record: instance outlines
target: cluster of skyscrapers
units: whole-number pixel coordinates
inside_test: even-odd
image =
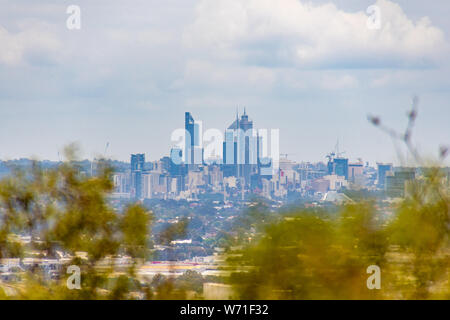
[[[215,195],[225,199],[243,199],[253,195],[274,199],[284,199],[288,197],[304,196],[322,198],[329,192],[338,192],[344,188],[366,188],[376,190],[385,190],[390,196],[404,196],[405,182],[415,179],[416,169],[400,168],[393,168],[392,164],[379,164],[374,168],[360,161],[352,163],[337,150],[329,154],[327,163],[297,163],[286,158],[281,159],[267,156],[267,142],[253,126],[253,122],[245,111],[240,117],[237,113],[235,119],[226,129],[221,144],[221,154],[205,155],[202,132],[202,123],[195,120],[191,113],[185,112],[184,145],[175,147],[170,150],[170,155],[153,162],[145,162],[145,154],[131,154],[130,170],[116,173],[114,179],[116,189],[115,196],[136,199],[168,198],[175,199],[196,199],[201,196]]]
[[[272,178],[272,159],[268,157],[262,157],[262,149],[263,139],[253,127],[253,123],[245,112],[240,117],[236,113],[236,118],[225,131],[225,138],[219,141],[222,155],[205,159],[205,150],[202,139],[202,125],[201,121],[195,121],[191,113],[185,112],[185,124],[184,147],[173,147],[170,151],[170,156],[161,158],[159,161],[146,163],[144,154],[131,154],[130,172],[118,172],[114,178],[116,189],[116,194],[128,195],[132,198],[175,197],[192,197],[199,193],[218,192],[224,194],[229,190],[240,190],[242,194],[262,187],[262,178]]]

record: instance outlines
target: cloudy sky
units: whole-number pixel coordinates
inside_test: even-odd
[[[203,127],[223,129],[233,121],[237,107],[246,109],[258,128],[280,128],[280,152],[296,160],[321,161],[340,139],[340,147],[352,159],[362,158],[367,161],[395,161],[396,156],[390,139],[367,122],[367,114],[379,115],[387,125],[400,129],[406,125],[405,115],[414,94],[420,95],[420,112],[415,132],[415,141],[424,154],[436,156],[439,145],[450,144],[450,18],[450,2],[446,0],[425,1],[419,0],[333,0],[308,1],[292,0],[72,0],[68,1],[0,0],[0,160],[36,156],[42,159],[58,159],[58,153],[67,143],[76,141],[81,145],[83,156],[89,158],[104,151],[106,142],[110,142],[108,156],[127,161],[130,153],[143,152],[153,160],[169,153],[170,133],[183,125],[184,111],[191,111],[195,118],[203,121]],[[78,5],[81,10],[81,30],[69,30],[66,26],[68,5]],[[367,28],[367,8],[373,3],[380,8],[381,25],[379,29]]]

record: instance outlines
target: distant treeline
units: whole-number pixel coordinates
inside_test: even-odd
[[[62,161],[40,160],[35,160],[26,158],[17,159],[4,161],[0,161],[0,178],[9,174],[13,168],[17,168],[24,169],[31,168],[33,162],[37,162],[42,169],[50,169],[55,168],[62,164]],[[123,172],[130,169],[130,163],[122,161],[107,159],[109,160],[100,160],[109,165],[114,171],[119,172]],[[94,167],[92,165],[92,161],[85,159],[86,160],[74,161],[75,165],[80,168],[81,171],[85,171],[86,173],[90,173],[92,167],[96,168],[95,167],[97,161],[94,161]],[[146,167],[151,167],[151,163],[146,163]]]

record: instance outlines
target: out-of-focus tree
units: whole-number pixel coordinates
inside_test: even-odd
[[[204,277],[198,272],[190,270],[187,270],[187,271],[176,279],[176,284],[180,289],[188,291],[189,290],[196,291],[194,292],[201,293],[203,290]]]
[[[117,212],[107,204],[107,195],[114,189],[111,177],[112,169],[104,163],[99,162],[97,176],[88,176],[80,172],[79,168],[76,164],[76,148],[70,145],[65,152],[67,160],[54,169],[43,170],[36,161],[30,170],[16,170],[9,176],[0,182],[0,258],[23,258],[27,252],[38,251],[43,257],[52,258],[59,252],[67,253],[71,260],[67,265],[78,265],[81,269],[81,290],[69,290],[66,285],[66,266],[60,270],[60,281],[46,281],[39,272],[28,272],[22,284],[17,287],[17,298],[32,299],[45,299],[50,298],[71,299],[126,298],[131,288],[126,278],[135,276],[135,266],[148,255],[148,244],[152,214],[139,205],[130,205],[122,212]],[[123,271],[111,259],[118,254],[129,256],[131,266]],[[107,288],[110,295],[102,291],[115,273],[121,274],[113,288]],[[31,239],[29,244],[25,244],[16,236],[29,235]]]
[[[378,293],[366,289],[366,268],[373,264],[383,265],[387,245],[382,230],[376,220],[375,212],[369,203],[344,207],[338,217],[322,212],[299,211],[291,213],[280,221],[267,225],[264,232],[250,244],[231,253],[229,261],[235,272],[231,277],[231,282],[243,299],[339,299],[378,298]]]
[[[181,239],[185,237],[187,233],[189,222],[189,220],[186,216],[178,221],[166,227],[158,236],[158,242],[164,245],[168,245],[173,241],[179,239]]]
[[[402,267],[407,270],[411,277],[404,279],[406,286],[404,295],[408,298],[416,299],[441,298],[445,295],[445,280],[447,280],[447,295],[450,294],[448,280],[450,269],[450,199],[444,184],[445,178],[442,171],[435,167],[425,171],[423,179],[411,183],[409,187],[409,196],[402,202],[397,211],[396,217],[389,227],[392,235],[391,243],[398,245],[403,253],[406,260]],[[411,286],[415,290],[410,290]]]
[[[337,214],[333,214],[319,211],[296,211],[284,216],[278,221],[265,225],[264,230],[251,241],[246,241],[228,252],[228,263],[233,273],[230,279],[241,299],[426,299],[430,298],[449,299],[450,244],[449,239],[449,202],[448,193],[440,178],[442,171],[433,169],[430,176],[418,181],[412,194],[399,204],[392,217],[388,217],[377,210],[373,203],[365,202],[343,206]],[[382,286],[380,290],[368,290],[367,280],[370,275],[365,272],[371,264],[380,267],[382,275]]]
[[[393,141],[401,164],[405,166],[411,165],[405,159],[412,159],[412,166],[421,168],[422,178],[407,182],[407,195],[398,208],[394,219],[388,228],[392,236],[391,243],[400,247],[401,251],[397,253],[402,256],[403,263],[399,263],[396,272],[398,276],[396,284],[405,288],[401,295],[406,298],[417,299],[437,298],[450,297],[450,203],[448,173],[442,166],[442,161],[448,156],[448,146],[440,147],[437,161],[426,159],[414,144],[412,139],[413,131],[418,115],[419,98],[415,96],[412,101],[412,108],[407,114],[408,119],[406,128],[402,133],[383,124],[380,117],[369,116],[369,121],[374,125],[389,135]],[[407,154],[403,156],[398,146],[399,141],[406,146]]]

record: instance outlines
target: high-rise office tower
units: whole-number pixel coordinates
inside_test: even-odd
[[[334,161],[334,173],[339,176],[344,176],[347,181],[348,179],[348,159],[346,158],[335,158]]]
[[[132,154],[131,157],[131,171],[142,170],[140,171],[144,170],[145,158],[145,154]]]
[[[185,112],[185,128],[186,132],[185,149],[185,163],[189,165],[198,165],[203,163],[203,150],[201,144],[201,122],[195,121],[190,112]]]
[[[327,163],[328,174],[332,175],[333,174],[345,177],[346,180],[348,180],[349,170],[349,162],[347,158],[336,157],[335,159],[334,155],[330,156],[328,164]]]
[[[253,128],[253,121],[250,120],[244,109],[244,114],[239,118],[238,114],[236,114],[236,120],[225,130],[225,140],[223,144],[223,160],[224,176],[230,176],[243,177],[248,185],[250,181],[250,177],[252,173],[257,173],[260,152],[259,148],[260,140],[254,133]]]
[[[132,154],[131,157],[131,190],[132,196],[133,196],[137,199],[143,198],[142,197],[142,173],[144,170],[145,158],[145,154]]]
[[[364,164],[361,161],[357,163],[349,163],[348,166],[348,180],[353,183],[358,183],[361,181],[361,177],[363,177]]]
[[[168,170],[171,176],[185,175],[187,174],[186,170],[186,166],[181,160],[182,156],[182,152],[181,148],[179,148],[175,147],[170,150],[170,158],[171,160],[169,164],[169,168]]]
[[[377,175],[378,185],[379,188],[383,189],[385,188],[386,178],[386,177],[388,173],[392,173],[393,169],[393,165],[391,164],[389,164],[377,163],[378,169]]]
[[[393,173],[391,172],[386,175],[385,184],[385,188],[386,194],[390,197],[405,197],[408,188],[408,184],[415,179],[416,173],[416,168],[396,168]]]

